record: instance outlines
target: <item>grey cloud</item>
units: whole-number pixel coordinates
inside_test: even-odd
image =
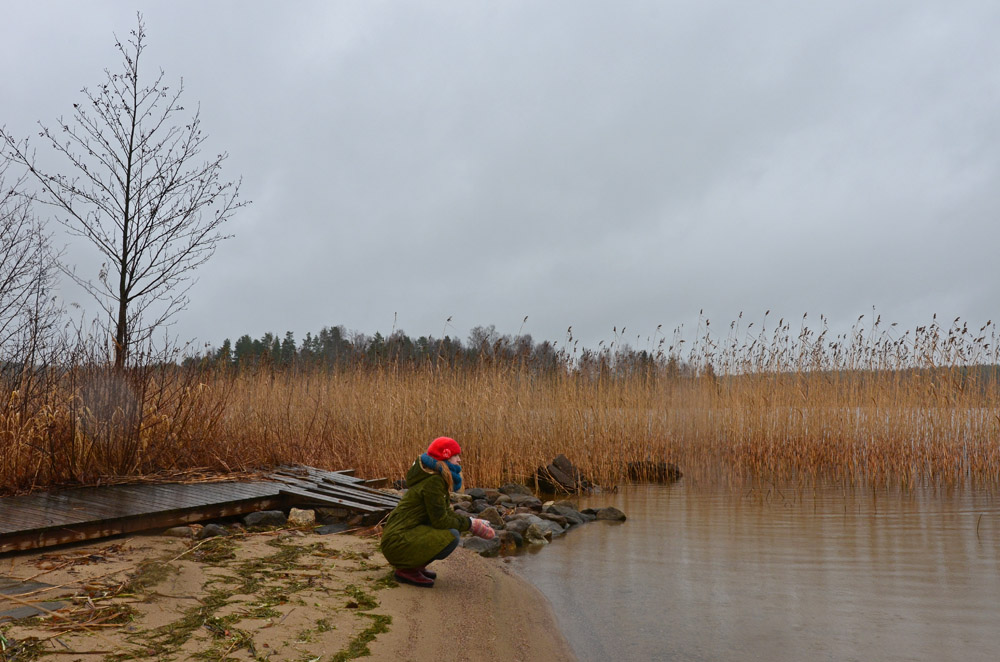
[[[516,332],[526,314],[533,337],[563,340],[567,326],[591,346],[624,325],[643,339],[658,326],[696,325],[700,309],[721,326],[741,313],[756,319],[767,309],[797,320],[805,312],[847,325],[873,307],[904,325],[924,324],[933,313],[991,318],[998,297],[990,265],[996,230],[1000,87],[995,71],[1000,8],[972,2],[710,3],[680,2],[331,3],[144,3],[152,60],[186,84],[189,108],[200,102],[212,149],[229,151],[228,175],[243,176],[245,194],[256,202],[229,226],[235,235],[203,269],[177,333],[215,343],[246,333],[292,330],[299,336],[331,323],[385,334],[395,322],[414,335],[450,333],[464,337],[473,325],[495,323],[501,332]],[[12,16],[24,29],[0,28],[14,103],[5,99],[3,123],[22,132],[65,111],[75,92],[115,65],[111,34],[132,28],[136,6],[92,2],[47,20],[41,9],[18,7]],[[13,67],[11,50],[45,53]]]

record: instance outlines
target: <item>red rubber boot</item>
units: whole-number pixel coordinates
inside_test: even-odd
[[[419,569],[396,569],[394,573],[394,577],[397,582],[408,584],[420,587],[432,588],[434,584],[434,581],[420,572]]]

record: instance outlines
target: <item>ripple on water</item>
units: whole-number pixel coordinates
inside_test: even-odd
[[[540,553],[516,559],[516,568],[546,594],[581,661],[621,659],[719,660],[723,659],[828,660],[996,660],[1000,640],[1000,503],[986,491],[846,492],[838,487],[767,495],[688,487],[682,483],[670,486],[634,486],[587,504],[616,505],[630,517],[625,524],[598,523],[576,528]]]

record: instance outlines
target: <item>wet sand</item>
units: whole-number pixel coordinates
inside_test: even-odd
[[[486,559],[459,548],[451,557],[432,565],[438,576],[433,589],[404,586],[385,593],[381,598],[384,611],[393,617],[393,627],[371,645],[372,660],[454,660],[462,662],[478,662],[486,659],[559,662],[576,660],[571,649],[559,630],[547,599],[530,584],[516,574],[500,559]]]

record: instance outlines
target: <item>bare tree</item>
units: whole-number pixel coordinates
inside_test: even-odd
[[[49,236],[32,212],[30,198],[23,196],[24,176],[8,180],[9,160],[0,159],[0,358],[5,364],[31,362],[40,341],[54,326],[57,313],[52,293],[55,282],[55,266],[58,256],[51,249]]]
[[[0,156],[0,388],[6,389],[6,395],[0,403],[0,418],[10,422],[9,415],[13,409],[18,411],[22,422],[30,419],[29,410],[40,406],[49,382],[54,376],[49,369],[61,347],[57,340],[62,311],[52,293],[56,282],[58,254],[51,249],[50,238],[43,225],[33,214],[31,199],[22,195],[26,175],[8,179],[10,162]]]
[[[39,183],[38,199],[57,208],[60,220],[72,234],[88,239],[105,259],[96,282],[66,269],[67,273],[101,304],[114,345],[114,365],[121,369],[130,358],[130,350],[151,338],[153,332],[186,306],[193,271],[213,255],[219,241],[227,237],[221,233],[222,224],[247,203],[239,198],[240,182],[222,181],[221,170],[226,152],[202,161],[200,155],[207,136],[202,133],[199,110],[182,120],[183,81],[173,90],[165,84],[163,70],[143,83],[144,23],[139,14],[136,27],[125,42],[115,40],[123,62],[120,74],[105,70],[106,81],[94,90],[83,88],[84,102],[75,104],[71,122],[59,118],[53,130],[40,123],[39,138],[67,164],[73,174],[50,174],[39,167],[27,140],[19,141],[0,129],[6,155],[26,168]]]

